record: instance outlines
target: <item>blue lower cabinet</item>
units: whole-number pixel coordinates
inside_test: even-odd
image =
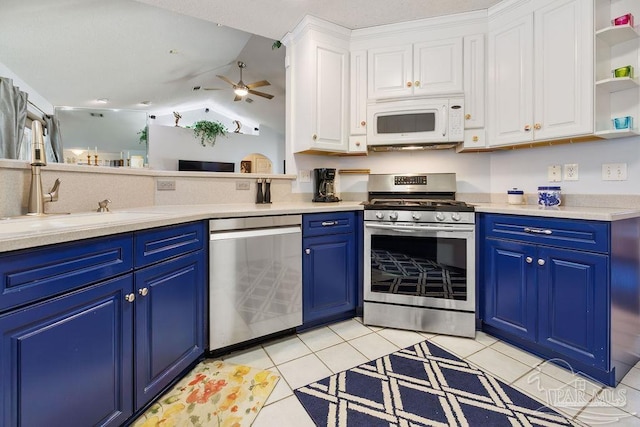
[[[357,244],[356,237],[362,225],[362,216],[354,212],[339,212],[337,213],[309,214],[304,216],[303,223],[303,328],[315,326],[355,315],[358,301],[358,285],[361,281],[361,260],[360,245]]]
[[[202,250],[200,251],[136,271],[135,276],[136,302],[135,335],[136,410],[145,405],[169,384],[185,369],[203,354],[205,346],[204,320],[205,288],[205,267]]]
[[[480,311],[484,330],[520,347],[612,386],[638,361],[639,345],[619,339],[626,326],[619,319],[629,318],[628,312],[614,309],[621,288],[638,289],[637,275],[619,274],[621,253],[632,263],[638,265],[638,250],[630,246],[623,251],[618,247],[623,238],[613,239],[607,223],[588,221],[549,220],[508,215],[486,214],[480,216],[479,226],[480,248]],[[614,229],[619,236],[625,236],[616,229],[625,227],[636,231],[630,234],[637,244],[636,236],[640,235],[640,224],[635,220],[628,224],[620,222]],[[638,301],[636,292],[632,297]]]
[[[0,361],[1,425],[6,426],[36,427],[49,426],[119,426],[133,413],[132,330],[134,306],[124,298],[132,291],[132,275],[128,274],[65,295],[0,315],[0,327],[2,351]]]
[[[539,260],[544,260],[544,265],[538,267],[539,304],[538,317],[539,327],[538,342],[548,348],[583,364],[609,370],[609,333],[608,256],[556,248],[540,248],[537,254]]]
[[[354,238],[352,234],[340,234],[327,236],[303,239],[304,254],[303,263],[303,324],[342,314],[354,312],[356,304],[355,295],[356,265]]]
[[[491,240],[486,242],[486,263],[484,267],[484,279],[485,323],[523,338],[535,340],[537,328],[537,298],[536,271],[528,260],[533,259],[536,250],[534,246],[515,242],[499,240]]]

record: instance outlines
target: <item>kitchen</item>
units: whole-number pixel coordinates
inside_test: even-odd
[[[336,157],[288,154],[287,165],[297,171],[308,170],[322,166],[345,170],[366,168],[377,173],[396,173],[400,171],[456,172],[457,176],[457,196],[472,202],[505,202],[507,190],[515,186],[525,190],[531,204],[535,204],[535,188],[548,182],[548,166],[554,164],[579,164],[579,181],[561,181],[564,205],[575,206],[601,206],[626,208],[638,206],[638,191],[633,184],[633,172],[638,166],[637,136],[618,140],[572,144],[517,150],[507,150],[488,153],[456,153],[452,150],[430,151],[415,153],[372,153],[365,157]],[[192,204],[187,187],[192,179],[186,179],[177,174],[167,174],[176,180],[177,194],[155,193],[153,178],[141,174],[126,178],[111,174],[113,181],[109,185],[117,188],[131,186],[129,179],[136,179],[140,193],[134,196],[125,191],[118,192],[118,200],[122,207],[136,207],[157,204]],[[101,179],[93,174],[78,172],[49,164],[46,174],[47,187],[55,174],[70,175],[62,181],[71,188],[89,188],[78,194],[80,201],[60,200],[55,209],[61,211],[89,211],[98,199],[92,188],[99,188]],[[345,199],[359,201],[366,199],[367,178],[361,174],[338,174],[340,195]],[[309,200],[313,184],[294,181],[295,177],[274,177],[275,194],[297,200]],[[20,195],[27,190],[24,178],[26,170],[3,164],[2,176]],[[602,163],[626,163],[630,177],[625,181],[602,181]],[[206,184],[209,191],[224,193],[223,187],[236,193],[228,179],[216,177],[215,182]],[[233,196],[245,202],[252,202],[255,186],[251,192]],[[218,199],[207,191],[202,203],[213,203]],[[7,203],[2,205],[14,209],[16,201],[6,192]],[[22,207],[18,201],[18,209]]]

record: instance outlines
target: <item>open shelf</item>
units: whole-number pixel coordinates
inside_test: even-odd
[[[604,130],[595,132],[595,135],[601,138],[606,139],[612,139],[636,136],[640,135],[639,129],[623,129],[619,130],[611,129]]]
[[[639,86],[638,81],[639,80],[628,77],[619,77],[615,78],[611,78],[600,80],[596,82],[596,86],[605,88],[609,92],[615,92],[630,89]]]
[[[600,30],[596,31],[596,37],[602,40],[610,46],[614,45],[637,38],[640,38],[640,34],[636,30],[628,24],[627,25],[613,26],[607,27]]]

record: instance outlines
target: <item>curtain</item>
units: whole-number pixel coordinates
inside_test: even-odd
[[[12,79],[0,77],[0,158],[13,159],[18,159],[19,147],[23,138],[27,115],[27,106],[28,94],[13,86]]]
[[[48,136],[49,142],[46,148],[47,160],[53,162],[64,163],[63,152],[59,123],[58,119],[50,115],[45,115],[44,119],[46,123],[45,135]]]

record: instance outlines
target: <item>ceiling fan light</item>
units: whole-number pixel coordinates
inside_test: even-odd
[[[234,92],[237,96],[241,96],[242,97],[247,95],[248,94],[248,90],[246,86],[239,86],[235,88],[234,87]]]

